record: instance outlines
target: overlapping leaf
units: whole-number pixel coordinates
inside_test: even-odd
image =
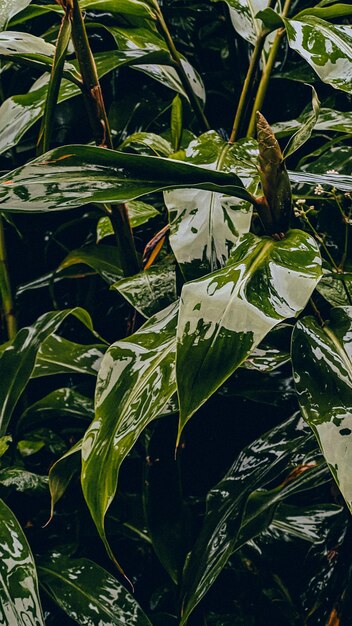
[[[217,193],[196,189],[171,190],[164,194],[165,202],[169,212],[171,226],[170,242],[177,260],[185,276],[189,280],[213,271],[224,265],[228,259],[230,250],[241,234],[249,231],[252,215],[251,206],[246,202],[230,196],[227,192]],[[217,170],[237,174],[248,190],[255,194],[259,183],[259,175],[256,167],[257,159],[257,143],[250,139],[242,140],[230,147],[215,131],[209,131],[190,143],[184,154],[185,161],[206,168],[211,171]]]
[[[14,340],[0,355],[0,367],[2,374],[2,383],[0,389],[0,433],[5,434],[14,409],[33,372],[38,351],[45,340],[54,333],[67,316],[71,314],[75,316],[89,328],[92,329],[92,323],[89,315],[84,309],[76,308],[59,311],[49,312],[42,315],[32,326],[23,328],[18,332]]]
[[[108,350],[102,362],[97,381],[95,400],[95,418],[85,434],[82,449],[82,486],[85,498],[99,533],[110,555],[113,556],[105,535],[104,522],[105,514],[116,493],[120,465],[146,426],[159,415],[176,388],[174,360],[176,344],[175,338],[178,308],[177,302],[153,317],[133,335],[112,345]]]
[[[352,26],[331,24],[316,17],[308,16],[298,20],[284,19],[289,44],[291,48],[303,57],[311,66],[318,75],[320,79],[335,88],[351,93],[352,89]]]
[[[180,408],[180,419],[179,434],[192,415],[245,360],[271,329],[281,321],[300,314],[321,277],[321,260],[317,244],[314,239],[302,231],[292,229],[280,242],[267,238],[260,239],[251,233],[244,235],[234,249],[227,265],[216,272],[185,285],[182,291],[177,336],[177,380]],[[192,368],[186,366],[192,358]]]
[[[38,568],[41,585],[53,600],[67,615],[81,626],[85,624],[93,626],[153,626],[132,595],[107,571],[92,561],[85,558],[75,559],[69,559],[63,556],[56,556],[54,561],[42,562]]]
[[[45,624],[40,602],[36,569],[33,557],[26,538],[19,523],[13,513],[1,499],[0,502],[0,516],[1,520],[0,533],[0,617],[2,626],[41,626]]]
[[[261,533],[271,524],[276,505],[295,491],[303,490],[312,485],[311,477],[315,485],[327,479],[324,470],[315,464],[306,472],[298,476],[298,482],[284,481],[279,487],[266,491],[265,486],[277,478],[288,463],[289,458],[301,448],[309,450],[309,437],[306,426],[295,416],[268,432],[244,449],[223,479],[208,493],[206,513],[201,531],[185,567],[182,593],[182,626],[186,623],[190,614],[214,582],[233,552],[249,540]]]
[[[292,358],[296,389],[303,416],[314,432],[331,471],[348,506],[352,512],[352,492],[350,474],[352,454],[352,307],[337,307],[331,310],[329,323],[322,327],[312,317],[306,317],[298,323],[293,333],[292,346]]]

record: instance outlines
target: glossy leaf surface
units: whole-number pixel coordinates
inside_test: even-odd
[[[2,373],[2,384],[0,388],[0,432],[5,434],[14,409],[34,370],[36,357],[41,344],[51,335],[55,332],[68,315],[72,314],[85,324],[89,329],[93,327],[88,313],[81,308],[45,313],[31,327],[23,328],[18,332],[13,342],[0,355],[0,366]]]
[[[116,246],[109,246],[107,245],[97,246],[93,244],[88,246],[71,251],[67,256],[60,264],[58,270],[62,270],[71,266],[79,264],[87,265],[99,274],[104,280],[110,284],[114,283],[122,277],[123,273],[119,266],[119,255]]]
[[[153,206],[139,200],[126,203],[131,227],[134,228],[146,223],[151,219],[152,219],[160,214]],[[105,216],[100,218],[97,225],[97,244],[106,237],[114,235],[114,233],[110,218]]]
[[[29,5],[31,0],[2,0],[0,8],[0,31],[6,28],[8,22],[12,18],[18,13],[24,9]]]
[[[189,186],[232,194],[250,202],[254,199],[245,189],[237,174],[211,171],[183,162],[169,159],[128,154],[101,148],[77,145],[58,148],[49,152],[0,179],[0,207],[2,211],[27,211],[42,212],[69,209],[89,203],[124,202],[135,199],[148,193],[164,189]]]
[[[243,236],[233,251],[227,265],[221,270],[185,285],[182,291],[177,336],[177,357],[176,362],[178,390],[180,406],[180,433],[191,416],[246,359],[275,325],[287,318],[294,317],[302,311],[318,282],[321,275],[321,261],[318,248],[314,239],[302,231],[291,230],[281,242],[266,238],[260,239],[250,233]],[[191,358],[193,366],[191,370],[187,365]]]
[[[291,138],[286,146],[283,154],[285,158],[291,155],[303,146],[309,139],[317,122],[319,116],[320,104],[317,94],[314,88],[312,88],[312,109],[306,116],[303,123],[301,124],[299,128]]]
[[[161,262],[152,266],[148,269],[134,276],[123,279],[112,285],[112,289],[115,289],[124,296],[131,305],[145,317],[150,317],[173,302],[177,299],[176,290],[176,277],[175,264],[173,259],[167,258]]]
[[[40,583],[57,605],[71,618],[81,626],[85,624],[92,626],[142,626],[153,626],[134,598],[109,572],[90,560],[84,558],[76,559],[71,559],[61,556],[50,562],[43,562],[38,568]]]
[[[292,358],[295,382],[298,398],[304,418],[312,428],[335,480],[351,511],[352,511],[352,492],[350,474],[352,451],[352,307],[337,307],[330,312],[330,322],[321,328],[313,318],[307,317],[298,322],[293,334],[292,347]]]
[[[17,423],[17,427],[22,429],[32,427],[37,424],[41,424],[44,420],[49,422],[53,420],[57,420],[59,417],[84,419],[92,419],[94,415],[94,409],[92,400],[71,388],[67,387],[54,390],[47,395],[25,409]]]
[[[49,74],[44,74],[33,84],[28,93],[10,96],[1,104],[0,111],[0,153],[8,150],[19,142],[23,136],[42,116],[44,112],[49,80]],[[136,62],[141,62],[142,58],[148,58],[149,51],[130,50],[125,52],[121,51],[102,52],[95,55],[95,60],[98,74],[100,78],[118,67]],[[57,102],[61,103],[81,94],[80,86],[63,77]]]
[[[226,193],[217,193],[196,189],[166,191],[164,198],[168,209],[171,228],[170,233],[170,242],[177,260],[187,280],[193,279],[222,267],[228,259],[230,250],[241,234],[248,232],[251,224],[252,212],[249,203],[230,196]],[[256,167],[257,159],[257,143],[249,138],[230,146],[214,131],[209,131],[190,143],[184,154],[185,161],[211,170],[217,170],[237,174],[248,190],[255,193],[259,182],[259,175]]]
[[[85,498],[99,533],[110,555],[112,554],[105,535],[104,524],[104,517],[116,493],[120,465],[146,426],[160,414],[176,388],[174,360],[176,344],[175,338],[178,308],[178,304],[173,304],[153,317],[135,333],[126,339],[117,342],[109,348],[101,364],[97,381],[95,399],[95,418],[84,436],[82,451],[82,486]]]
[[[268,0],[226,0],[230,10],[231,21],[236,31],[247,41],[253,45],[255,45],[258,36],[261,29],[261,21],[256,18],[257,13],[267,8]]]
[[[291,20],[285,19],[286,31],[290,47],[304,58],[318,75],[320,79],[335,88],[351,93],[352,89],[352,28],[347,25],[335,25],[318,18],[309,16],[298,20]]]
[[[0,534],[0,570],[1,574],[0,591],[0,613],[1,623],[5,626],[45,626],[39,596],[36,568],[32,554],[26,538],[19,523],[13,513],[1,499],[0,501],[0,515],[1,519]]]
[[[106,347],[104,344],[96,344],[88,345],[76,343],[54,334],[49,337],[41,344],[36,358],[34,370],[31,375],[32,379],[44,376],[67,373],[87,374],[92,376],[96,376],[100,366]]]
[[[273,516],[272,506],[264,487],[274,479],[278,477],[287,464],[290,457],[301,447],[307,445],[307,427],[294,416],[255,441],[242,451],[226,475],[209,493],[207,499],[207,508],[201,531],[185,567],[182,593],[182,625],[186,623],[189,615],[214,582],[233,552],[244,543],[264,530],[271,524]],[[263,508],[259,501],[263,495]],[[280,486],[275,494],[280,496]]]
[[[328,108],[321,108],[316,122],[314,128],[315,131],[332,131],[344,133],[352,133],[352,112],[348,111],[344,112]],[[297,131],[301,128],[301,125],[306,123],[310,114],[304,113],[298,119],[281,122],[272,125],[272,129],[277,137],[283,137]]]
[[[80,468],[80,455],[82,448],[82,441],[80,440],[73,446],[54,463],[50,469],[49,476],[49,487],[51,499],[50,521],[54,514],[54,509],[56,504],[64,494],[74,475],[78,473]]]

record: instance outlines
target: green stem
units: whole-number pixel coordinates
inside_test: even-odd
[[[205,130],[210,130],[210,125],[205,115],[199,100],[194,92],[191,84],[183,66],[182,59],[176,48],[167,25],[164,18],[157,0],[154,0],[154,4],[160,28],[168,48],[183,87],[188,99],[201,126]]]
[[[3,218],[0,216],[0,289],[2,308],[7,330],[8,339],[11,340],[15,337],[17,330],[17,325],[14,310],[14,305],[12,295],[9,272],[8,268],[6,246],[3,222]]]
[[[140,266],[135,246],[134,245],[133,237],[129,220],[127,207],[124,203],[117,205],[105,205],[105,209],[110,219],[114,233],[118,252],[120,265],[125,277],[130,276],[140,272]]]
[[[238,134],[244,113],[250,94],[253,81],[261,56],[267,34],[266,31],[262,31],[258,38],[253,51],[247,73],[243,86],[235,117],[231,134],[229,140],[230,144],[234,143],[238,137]]]
[[[285,33],[285,29],[280,29],[277,33],[271,48],[266,65],[263,71],[252,110],[251,116],[247,132],[247,136],[254,136],[256,127],[256,113],[261,110],[264,102],[273,68],[279,49],[282,37]],[[292,0],[286,0],[281,15],[282,17],[286,17],[290,7]]]
[[[102,147],[113,148],[111,133],[108,119],[94,59],[90,46],[82,14],[79,5],[79,0],[72,0],[73,4],[72,15],[72,38],[85,90],[85,99],[87,106],[89,118],[96,143]],[[133,275],[139,271],[139,264],[129,220],[127,207],[124,203],[116,205],[106,206],[113,228],[119,253],[121,266],[125,276]]]
[[[238,137],[238,133],[241,125],[244,113],[251,95],[254,80],[258,67],[266,38],[269,32],[266,28],[262,28],[258,35],[251,57],[248,69],[237,108],[229,143],[234,143]],[[272,8],[276,5],[276,0],[269,0],[267,8]]]
[[[89,43],[87,33],[79,4],[79,0],[72,0],[72,39],[77,59],[83,82],[85,88],[83,92],[89,118],[95,141],[100,146],[112,148],[112,141],[108,119],[94,59]]]

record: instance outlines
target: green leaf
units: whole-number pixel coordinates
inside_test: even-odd
[[[13,95],[3,102],[0,108],[0,154],[17,144],[24,135],[44,113],[49,79],[49,75],[45,74],[36,81],[27,94]],[[141,62],[143,57],[146,61],[150,55],[148,49],[144,52],[139,50],[129,50],[125,52],[119,51],[111,51],[94,54],[99,78],[100,78],[119,66],[129,65],[135,62]],[[81,87],[64,77],[61,83],[58,99],[58,104],[81,94]]]
[[[28,471],[21,467],[8,467],[0,470],[0,490],[4,490],[7,496],[9,491],[13,491],[21,493],[43,493],[47,494],[48,486],[48,480],[47,476],[44,476]]]
[[[51,507],[49,521],[53,518],[55,505],[62,497],[75,474],[79,472],[80,466],[80,453],[82,449],[82,439],[73,446],[54,463],[50,469],[49,474],[49,487],[51,498]]]
[[[305,117],[304,123],[301,124],[300,127],[290,139],[284,150],[283,154],[285,158],[287,158],[303,146],[309,139],[316,125],[319,116],[320,106],[320,102],[317,95],[316,90],[312,87],[312,109],[310,113]]]
[[[49,149],[53,128],[55,109],[58,100],[59,92],[64,70],[65,60],[69,43],[71,38],[71,20],[67,12],[63,18],[59,31],[55,49],[51,73],[49,82],[44,114],[39,135],[38,144],[39,152],[45,152]]]
[[[273,530],[280,533],[285,539],[290,536],[304,540],[314,544],[324,541],[332,522],[336,516],[340,516],[343,508],[333,504],[327,504],[308,506],[301,506],[285,504],[280,504],[276,512],[269,531]]]
[[[79,393],[73,389],[68,387],[55,390],[31,405],[23,412],[16,425],[17,431],[27,429],[38,425],[42,425],[46,420],[50,422],[55,420],[56,423],[59,417],[70,418],[70,424],[73,417],[82,420],[92,419],[94,415],[93,401],[89,398]]]
[[[175,263],[173,259],[168,257],[161,262],[134,276],[123,279],[111,286],[111,289],[115,289],[139,312],[144,316],[148,318],[175,301],[177,299],[176,288],[176,278]]]
[[[193,188],[170,191],[164,194],[165,203],[169,211],[170,227],[170,243],[178,263],[187,280],[193,279],[222,267],[228,259],[231,248],[237,241],[241,234],[248,232],[251,223],[252,213],[250,205],[244,201],[232,196],[224,189],[222,194]],[[257,143],[250,139],[244,139],[231,146],[224,141],[215,131],[209,131],[190,143],[184,154],[185,161],[204,168],[208,171],[220,170],[239,176],[246,188],[255,193],[259,183],[259,175],[257,169]]]
[[[10,435],[7,435],[0,437],[0,458],[6,453],[10,446],[12,441],[12,436]]]
[[[325,108],[321,108],[319,112],[318,118],[314,127],[314,131],[331,131],[343,133],[348,133],[352,134],[352,112],[346,111],[347,112],[338,111],[334,109]],[[284,137],[300,129],[302,125],[306,123],[311,114],[312,113],[303,113],[298,119],[275,123],[272,127],[273,131],[277,137]]]
[[[0,7],[0,31],[7,27],[7,24],[11,18],[12,18],[18,13],[24,9],[29,5],[31,0],[2,0]]]
[[[316,17],[306,17],[299,20],[293,20],[285,19],[286,31],[290,47],[297,52],[307,61],[323,82],[330,84],[332,87],[351,93],[352,89],[352,31],[350,26],[342,26],[329,23]]]
[[[22,328],[17,334],[14,340],[0,355],[0,368],[3,373],[0,388],[0,433],[5,434],[14,409],[34,370],[36,357],[42,343],[57,330],[59,326],[70,313],[92,330],[92,323],[89,315],[83,308],[77,308],[45,313],[30,327]]]
[[[27,626],[31,624],[38,626],[45,626],[39,595],[36,569],[32,553],[19,523],[11,510],[0,499],[0,517],[1,521],[0,532],[0,570],[1,574],[0,591],[0,613],[1,623],[5,626]]]
[[[258,12],[265,10],[268,4],[268,0],[225,0],[229,8],[231,20],[234,28],[245,40],[254,45],[261,30],[261,23],[259,19],[256,19]]]
[[[123,272],[118,266],[120,258],[116,246],[111,246],[105,245],[99,246],[93,244],[71,251],[59,265],[58,271],[63,270],[74,265],[81,264],[87,265],[97,272],[104,280],[110,284],[114,283],[123,276]]]
[[[174,151],[179,150],[182,138],[183,124],[183,120],[182,101],[179,95],[176,95],[172,102],[171,115],[171,137],[172,147]]]
[[[176,342],[175,338],[178,307],[177,303],[170,306],[153,317],[131,336],[112,345],[108,350],[102,362],[97,381],[95,400],[96,416],[84,437],[82,451],[82,487],[85,498],[98,531],[110,556],[114,559],[105,534],[104,523],[105,515],[116,493],[119,470],[122,462],[137,440],[144,428],[160,414],[176,388],[174,363]]]
[[[256,18],[261,20],[266,28],[271,32],[278,29],[283,27],[284,23],[280,15],[276,11],[269,7],[257,13]]]
[[[335,3],[331,6],[323,7],[318,6],[305,9],[296,14],[294,18],[300,20],[308,16],[312,16],[320,18],[325,20],[334,19],[341,17],[347,17],[352,15],[352,8],[350,4],[340,3]]]
[[[37,354],[35,366],[30,378],[36,378],[44,376],[68,373],[85,374],[96,376],[100,366],[106,347],[104,344],[96,344],[88,345],[75,343],[57,335],[53,334],[42,343]]]
[[[160,136],[153,133],[141,132],[136,132],[128,137],[119,147],[120,151],[128,148],[134,150],[140,154],[148,155],[163,156],[168,157],[172,151],[172,146],[167,140]]]
[[[290,345],[292,330],[292,326],[285,324],[279,324],[272,329],[261,343],[252,351],[250,355],[241,366],[247,369],[263,373],[271,372],[288,362],[290,359]]]
[[[352,453],[352,346],[351,342],[352,322],[352,307],[337,307],[330,312],[330,322],[322,328],[312,317],[306,317],[297,324],[293,334],[292,345],[292,359],[296,389],[303,417],[311,427],[316,437],[333,476],[352,513],[352,492],[350,476]]]
[[[317,290],[325,299],[330,304],[335,307],[349,305],[352,297],[352,274],[339,273],[339,274],[326,271],[323,270],[323,276],[317,288]],[[347,276],[349,280],[346,280]]]
[[[160,214],[153,206],[139,200],[126,203],[130,222],[132,228],[135,228],[146,223],[153,218]],[[97,244],[106,237],[115,235],[109,216],[105,216],[100,218],[97,225]]]
[[[308,171],[293,172],[288,171],[291,182],[300,184],[305,183],[314,187],[318,184],[320,184],[346,192],[352,192],[352,176],[336,174],[321,173],[312,173]],[[349,162],[350,153],[350,149],[348,146],[346,151],[344,150],[346,161]],[[337,161],[341,161],[339,157]]]
[[[33,63],[37,62],[39,67],[43,69],[47,65],[51,66],[55,52],[55,46],[52,44],[47,42],[42,38],[28,33],[12,31],[7,31],[0,33],[0,57],[13,60],[18,60],[22,58],[30,59]]]
[[[207,499],[207,510],[199,536],[185,565],[184,578],[181,591],[182,615],[180,626],[184,625],[191,613],[214,582],[233,552],[239,548],[247,541],[265,530],[272,523],[274,499],[278,498],[277,502],[291,494],[285,491],[285,485],[295,487],[294,482],[288,481],[270,492],[263,490],[266,486],[279,477],[291,458],[301,449],[305,450],[309,449],[309,435],[302,421],[295,416],[262,436],[243,450],[225,476],[209,493]]]
[[[149,193],[163,189],[193,187],[226,193],[253,203],[253,197],[245,189],[241,180],[236,174],[212,171],[176,160],[122,153],[104,148],[77,145],[58,148],[47,153],[0,179],[0,211],[21,212],[47,212],[73,208],[90,203],[127,202]]]
[[[147,0],[119,0],[118,5],[115,0],[80,0],[81,10],[92,9],[104,12],[109,12],[114,14],[131,15],[129,16],[143,17],[149,19],[156,19],[155,7],[154,7],[152,2]]]
[[[177,354],[176,365],[180,412],[179,437],[185,425],[193,414],[247,358],[274,326],[285,319],[298,315],[305,307],[321,276],[321,260],[317,243],[312,237],[300,230],[290,230],[283,240],[277,241],[266,237],[260,238],[250,233],[242,237],[234,249],[227,265],[216,272],[185,285],[182,291],[177,336]],[[192,368],[187,367],[191,360]]]
[[[141,626],[153,626],[132,595],[107,571],[95,563],[85,558],[75,559],[70,559],[60,556],[37,566],[41,585],[52,599],[67,615],[81,626],[85,624],[92,626]]]

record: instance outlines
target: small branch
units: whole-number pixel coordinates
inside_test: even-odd
[[[191,84],[183,66],[182,59],[176,48],[167,25],[164,18],[157,0],[154,0],[153,4],[154,4],[159,25],[161,31],[169,50],[172,59],[175,65],[175,67],[185,92],[203,130],[210,130],[210,125],[205,115],[199,100],[194,92]]]
[[[17,330],[17,326],[12,295],[8,265],[3,221],[3,217],[0,217],[0,289],[2,310],[6,325],[8,339],[11,340],[15,337]]]

